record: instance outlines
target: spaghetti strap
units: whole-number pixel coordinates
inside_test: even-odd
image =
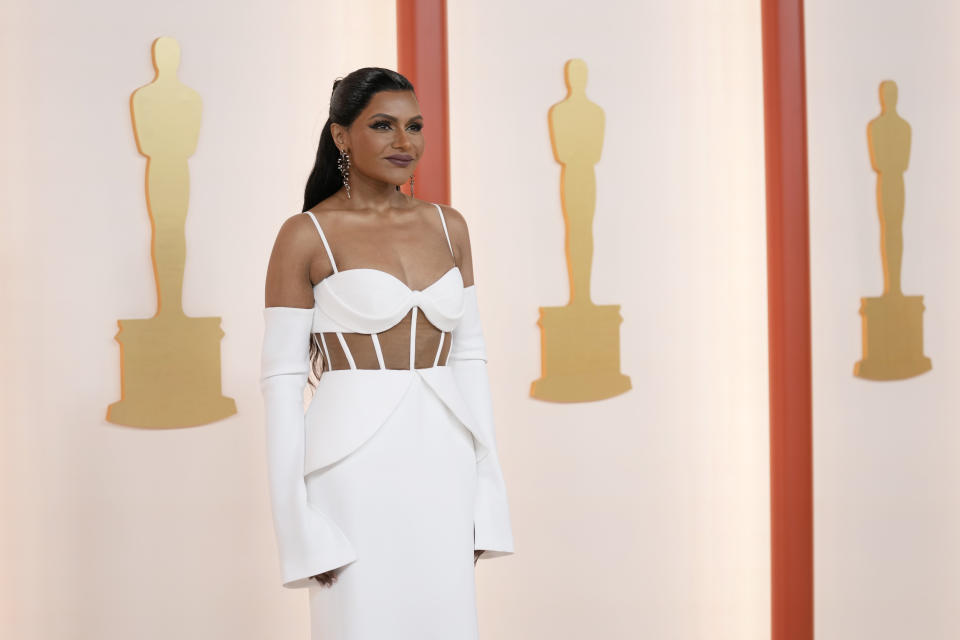
[[[449,248],[453,257],[456,258],[452,246],[449,236],[443,213],[441,208],[438,204],[434,203],[434,205],[438,211]]]
[[[334,273],[338,271],[337,267],[330,248],[324,233],[312,211],[306,211],[312,220],[320,236],[326,251]]]

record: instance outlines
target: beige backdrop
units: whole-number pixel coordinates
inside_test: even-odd
[[[2,4],[0,77],[4,77],[1,128],[0,246],[4,269],[0,343],[5,372],[2,388],[2,548],[0,552],[0,636],[25,640],[165,640],[309,638],[307,592],[281,589],[268,500],[262,404],[258,383],[264,275],[273,239],[283,219],[301,210],[304,182],[312,164],[334,77],[364,65],[396,66],[395,3],[385,0],[357,2],[165,2],[145,11],[141,4],[102,0],[77,4],[46,0]],[[120,397],[116,318],[149,317],[155,310],[149,222],[144,197],[144,159],[136,150],[129,110],[130,93],[153,78],[149,45],[161,34],[175,37],[181,46],[180,80],[201,93],[204,110],[197,151],[190,161],[191,199],[188,217],[184,312],[192,316],[222,315],[223,391],[237,401],[238,415],[207,427],[154,432],[115,426],[103,420],[107,405]]]
[[[49,2],[3,4],[0,18],[0,71],[8,88],[0,103],[0,257],[5,271],[0,339],[6,374],[0,387],[3,539],[0,549],[0,634],[21,639],[307,638],[307,594],[280,589],[266,487],[262,406],[257,383],[265,264],[280,221],[298,210],[334,78],[362,65],[396,66],[395,2],[167,3],[146,14],[138,6],[104,0],[78,6]],[[642,3],[632,8],[564,1],[544,5],[499,1],[449,4],[453,203],[470,221],[488,346],[502,463],[509,488],[517,554],[477,565],[482,637],[510,639],[585,637],[747,640],[769,635],[768,441],[763,166],[759,7],[755,2]],[[192,184],[184,305],[187,314],[223,316],[223,391],[237,400],[239,415],[208,427],[161,432],[138,431],[105,423],[104,408],[120,396],[116,318],[149,317],[155,306],[143,191],[144,160],[135,149],[128,107],[130,92],[152,79],[149,45],[159,35],[175,36],[182,46],[181,78],[205,99],[199,147],[190,164]],[[529,399],[529,385],[539,374],[537,307],[567,302],[558,170],[550,150],[546,110],[564,96],[563,63],[574,56],[589,64],[588,95],[606,111],[606,137],[598,174],[593,290],[596,303],[622,305],[622,366],[634,390],[607,401],[572,406]]]
[[[754,2],[622,3],[523,3],[495,0],[482,3],[449,2],[453,201],[471,223],[479,291],[491,349],[499,443],[514,516],[517,555],[488,563],[479,574],[482,631],[490,638],[654,638],[746,640],[769,638],[769,543],[765,247],[759,4]],[[588,63],[587,95],[606,111],[606,136],[597,175],[593,296],[597,304],[621,304],[622,371],[631,377],[632,391],[606,401],[574,405],[551,404],[528,398],[530,382],[540,376],[538,305],[564,305],[568,299],[558,169],[551,152],[546,109],[564,97],[563,62],[574,56]]]
[[[949,0],[936,0],[918,5],[860,0],[838,3],[821,0],[806,3],[806,16],[811,227],[813,351],[816,633],[818,640],[847,640],[851,638],[949,640],[957,637],[960,596],[960,483],[957,391],[960,378],[960,300],[955,278],[960,269],[960,227],[955,186],[959,174],[960,108],[960,6]],[[861,356],[860,296],[879,296],[883,287],[875,174],[869,166],[866,124],[879,114],[878,86],[886,78],[898,82],[898,112],[913,128],[912,150],[905,180],[904,244],[902,278],[904,293],[924,296],[924,349],[934,369],[916,378],[894,382],[873,382],[853,377],[853,365]]]

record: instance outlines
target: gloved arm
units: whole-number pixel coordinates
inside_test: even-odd
[[[265,326],[263,339],[260,383],[265,407],[269,486],[273,518],[279,554],[283,587],[291,588],[308,587],[311,577],[354,561],[357,556],[351,544],[334,521],[308,502],[304,477],[304,392],[310,367],[309,354],[313,310],[293,307],[266,307],[264,311]]]
[[[490,446],[490,453],[477,463],[478,484],[474,510],[475,538],[475,550],[484,550],[481,558],[497,557],[514,553],[514,546],[506,490],[497,452],[493,415],[492,400],[487,369],[487,356],[479,313],[476,284],[464,287],[465,309],[460,322],[452,331],[450,351],[446,363],[451,369],[463,398]]]

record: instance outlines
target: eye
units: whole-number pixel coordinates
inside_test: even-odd
[[[388,129],[391,123],[386,120],[381,120],[374,122],[370,128],[379,129],[382,127],[379,125],[385,125]],[[413,131],[420,132],[423,128],[423,124],[415,123],[410,126]]]

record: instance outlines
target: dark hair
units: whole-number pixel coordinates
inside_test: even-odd
[[[321,133],[314,166],[307,180],[302,211],[306,211],[333,194],[343,186],[343,180],[337,165],[339,151],[332,138],[330,127],[331,123],[336,123],[346,127],[350,126],[376,93],[383,91],[415,91],[412,83],[400,73],[389,69],[377,67],[364,67],[334,81],[330,99],[329,116]]]
[[[334,81],[330,100],[329,115],[321,133],[314,166],[307,180],[302,211],[306,211],[332,195],[342,187],[343,181],[337,165],[339,151],[333,140],[330,128],[332,122],[348,128],[371,100],[373,95],[381,91],[415,91],[412,83],[400,73],[389,69],[377,67],[364,67]],[[322,366],[318,371],[318,364],[321,354],[315,340],[311,340],[309,356],[312,372],[318,381],[322,373]],[[308,379],[310,386],[315,388],[315,383]]]

